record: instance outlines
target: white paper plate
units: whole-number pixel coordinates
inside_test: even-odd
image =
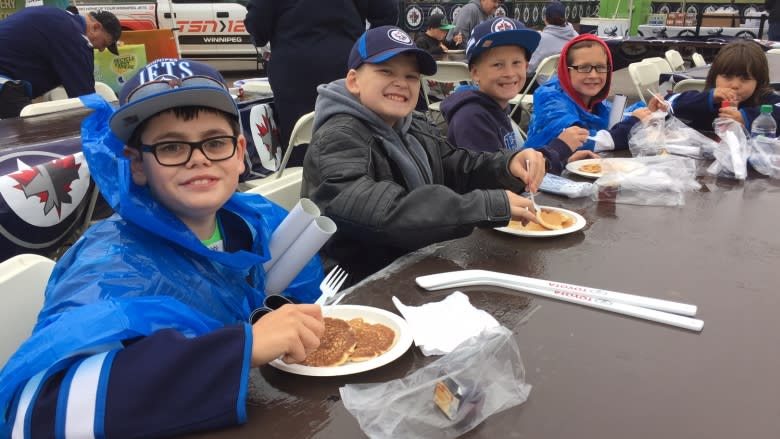
[[[451,49],[447,51],[446,54],[461,54],[465,52],[465,50],[463,49]]]
[[[327,367],[314,367],[295,364],[288,364],[278,359],[268,363],[275,368],[295,374],[311,376],[338,376],[359,373],[380,367],[393,361],[405,353],[412,344],[413,336],[407,322],[401,317],[391,312],[379,308],[357,305],[337,305],[324,308],[325,316],[344,319],[346,320],[359,317],[368,323],[380,323],[393,329],[396,333],[395,343],[391,349],[378,357],[364,362],[348,362],[341,366]]]
[[[600,173],[591,173],[579,170],[584,165],[600,164],[602,161],[602,159],[585,159],[567,163],[566,167],[567,171],[584,177],[593,178],[600,178],[602,174]]]
[[[499,231],[514,235],[526,237],[550,237],[563,235],[573,233],[578,231],[585,227],[587,221],[580,214],[566,209],[556,207],[544,206],[538,206],[542,209],[551,210],[561,212],[575,218],[575,224],[566,228],[557,230],[535,231],[531,231],[507,227],[494,228]]]

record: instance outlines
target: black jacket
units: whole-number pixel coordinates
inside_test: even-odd
[[[479,153],[454,147],[436,133],[422,115],[415,114],[408,132],[418,140],[425,150],[432,173],[432,184],[426,184],[411,190],[404,184],[400,169],[388,156],[382,142],[368,125],[351,115],[340,114],[330,118],[316,130],[304,161],[304,176],[302,195],[314,201],[326,215],[338,224],[338,231],[325,247],[324,256],[335,260],[354,275],[353,280],[360,279],[382,268],[403,254],[430,244],[469,235],[475,227],[494,227],[506,225],[511,217],[505,188],[521,194],[524,190],[524,183],[510,174],[508,164],[515,151],[500,151],[496,153]]]

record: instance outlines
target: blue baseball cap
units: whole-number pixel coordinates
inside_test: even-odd
[[[365,63],[378,64],[386,61],[402,53],[412,52],[416,55],[420,72],[425,75],[432,75],[436,73],[437,67],[435,60],[428,52],[415,46],[410,36],[401,29],[395,26],[384,26],[367,30],[353,46],[348,61],[348,69],[356,69]]]
[[[545,7],[545,18],[549,19],[554,18],[560,18],[565,20],[566,16],[565,6],[561,2],[553,1],[548,3]]]
[[[469,65],[482,53],[494,47],[505,45],[516,45],[525,48],[527,59],[535,51],[539,43],[541,37],[539,33],[526,27],[522,22],[512,19],[504,17],[495,17],[481,23],[474,27],[466,47],[466,55]]]
[[[127,143],[135,130],[143,121],[163,111],[177,107],[192,106],[204,107],[216,109],[237,117],[239,113],[237,106],[222,75],[212,67],[192,60],[165,58],[156,60],[148,64],[122,86],[119,96],[120,108],[113,114],[109,122],[112,131],[118,138]]]

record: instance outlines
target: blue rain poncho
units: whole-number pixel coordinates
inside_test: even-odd
[[[107,123],[114,109],[96,95],[81,97],[85,104],[95,110],[82,124],[82,142],[91,173],[105,198],[117,214],[91,227],[57,263],[47,286],[44,305],[32,335],[9,360],[0,374],[0,408],[3,412],[0,437],[8,437],[11,420],[5,418],[6,409],[20,386],[40,371],[68,366],[67,359],[78,353],[99,352],[116,347],[123,340],[149,335],[161,329],[172,328],[189,337],[205,334],[223,326],[247,320],[251,310],[262,305],[265,276],[262,263],[268,260],[268,244],[271,234],[288,212],[258,195],[235,193],[218,214],[241,220],[252,233],[252,251],[222,252],[209,250],[180,220],[154,200],[147,189],[132,182],[129,163],[122,153],[124,146],[110,131]],[[283,293],[302,302],[313,302],[319,294],[318,286],[323,277],[320,261],[315,255]]]

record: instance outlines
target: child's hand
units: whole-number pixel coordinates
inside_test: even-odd
[[[580,160],[591,159],[600,159],[601,157],[597,154],[592,151],[588,150],[581,150],[573,153],[566,162],[572,162]]]
[[[507,190],[506,192],[509,202],[511,216],[513,220],[519,220],[524,225],[530,222],[538,223],[539,221],[536,216],[536,213],[533,209],[533,205],[530,199],[524,197]]]
[[[574,151],[582,145],[587,139],[589,132],[587,129],[577,126],[566,127],[557,138],[566,143],[570,150]]]
[[[446,53],[449,50],[447,46],[442,42],[440,42],[440,47],[442,51]]]
[[[650,113],[657,111],[663,111],[668,112],[670,105],[665,99],[660,99],[654,95],[648,103],[646,108],[640,108],[634,111],[631,115],[639,118],[644,121],[644,119],[636,114],[640,110],[648,109]]]
[[[303,361],[309,353],[316,349],[320,343],[320,338],[324,332],[324,323],[320,306],[308,304],[296,305],[290,304],[268,313],[257,321],[252,328],[253,337],[252,350],[252,366],[255,367],[269,362],[280,357],[287,363],[293,363]]]
[[[720,88],[715,88],[713,94],[713,98],[715,102],[719,103],[723,101],[740,101],[735,91],[729,88],[719,87]]]
[[[651,110],[648,106],[647,108],[639,108],[633,111],[631,115],[634,117],[638,118],[641,122],[644,122],[648,120],[652,115],[655,110]],[[663,112],[664,110],[665,112],[665,106],[664,108]]]
[[[745,123],[741,113],[738,108],[734,107],[727,107],[725,108],[720,108],[719,113],[719,117],[722,117],[732,119],[738,122],[745,127]]]
[[[463,34],[460,32],[459,32],[453,37],[453,41],[456,45],[460,46],[463,41]]]
[[[526,148],[513,156],[509,166],[510,173],[517,178],[524,182],[528,191],[536,192],[545,174],[546,165],[544,157],[541,153],[531,148]],[[531,172],[529,173],[526,168],[526,160],[529,161]]]

